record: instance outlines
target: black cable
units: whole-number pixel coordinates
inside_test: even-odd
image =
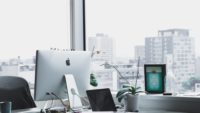
[[[45,96],[50,96],[51,94],[48,92],[46,92],[46,95],[41,99],[43,100],[47,97]],[[40,113],[45,113],[43,110],[45,109],[44,108],[40,110]],[[53,97],[51,96],[51,101],[52,99],[51,105],[52,107],[53,101]],[[47,108],[44,110],[48,109],[52,108],[50,107],[51,108]]]
[[[52,96],[53,95],[58,99],[59,99],[63,106],[67,107],[67,106],[60,97],[55,94],[56,93],[51,92]]]
[[[77,93],[76,92],[74,88],[73,89],[72,87],[71,92],[73,96],[78,96],[76,97],[80,98],[81,102],[84,102],[85,104],[89,104],[89,100],[88,100],[85,98],[81,96]],[[82,107],[84,108],[83,104]],[[86,107],[86,106],[85,105],[85,107]]]
[[[52,96],[53,95],[58,99],[59,99],[63,106],[65,106],[67,109],[67,106],[60,97],[55,94],[56,93],[51,92]],[[78,111],[79,112],[81,110],[75,110],[70,107],[69,106],[69,110],[70,110],[74,113],[76,113]]]
[[[50,93],[57,98],[58,100],[59,98],[59,100],[62,104],[64,107],[64,112],[68,112],[66,110],[66,108],[68,108],[68,105],[65,104],[62,99],[53,92]],[[69,109],[72,110],[74,112],[70,107]]]
[[[48,110],[52,108],[54,99],[53,98],[51,93],[47,92],[46,95],[49,95],[51,98],[51,102],[50,107],[45,109],[46,110]]]

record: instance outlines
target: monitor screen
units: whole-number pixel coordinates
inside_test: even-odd
[[[52,96],[47,95],[47,93],[52,93],[52,92],[62,99],[66,99],[68,97],[67,92],[67,88],[64,76],[64,74],[73,74],[77,85],[78,91],[81,96],[86,96],[86,90],[88,89],[89,85],[90,66],[91,60],[91,52],[87,51],[65,51],[45,50],[37,50],[36,55],[36,61],[35,82],[35,95],[34,93],[35,100],[48,100],[52,99]],[[55,97],[53,97],[53,99],[58,99]]]
[[[145,77],[145,91],[148,93],[164,93],[165,89],[165,82],[166,68],[165,64],[153,64],[149,65],[145,64],[144,66],[145,70],[144,68],[145,73],[144,71]]]

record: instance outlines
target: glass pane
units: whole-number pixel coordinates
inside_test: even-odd
[[[167,64],[167,86],[171,92],[180,93],[178,94],[186,93],[194,95],[199,92],[200,74],[199,70],[200,64],[200,53],[198,45],[200,42],[200,25],[199,21],[200,17],[199,12],[200,8],[198,2],[194,0],[141,0],[86,0],[86,13],[87,49],[97,51],[93,58],[93,71],[99,81],[99,87],[108,87],[114,90],[121,88],[122,84],[127,83],[126,80],[127,80],[135,85],[138,67],[137,66],[139,61],[139,72],[137,84],[139,86],[144,90],[144,64]],[[106,61],[111,67],[103,65]],[[117,70],[112,67],[115,66],[123,77],[121,77]]]
[[[0,0],[0,40],[1,38],[0,45],[0,76],[5,75],[15,76],[19,76],[23,77],[28,80],[32,87],[34,83],[35,56],[36,49],[45,49],[49,50],[52,48],[69,49],[70,45],[70,5],[69,0]]]

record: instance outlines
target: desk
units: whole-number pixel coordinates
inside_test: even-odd
[[[139,112],[125,112],[128,113],[187,113],[185,112],[177,112],[163,111],[141,111]],[[28,112],[24,112],[20,111],[22,112],[11,112],[14,113],[41,113],[38,111],[36,111],[32,112],[34,111],[30,112],[32,111]],[[84,113],[117,113],[115,112],[81,112]],[[116,112],[119,113],[125,113],[123,112]],[[71,112],[66,112],[69,113]]]
[[[185,97],[169,96],[151,96],[147,95],[145,96],[141,96],[140,99],[139,105],[139,109],[148,110],[155,110],[155,111],[159,110],[172,111],[181,112],[196,113],[200,113],[200,107],[199,109],[200,103],[200,98],[194,97]]]
[[[40,113],[40,110],[42,109],[36,108],[31,108],[27,109],[17,110],[12,110],[12,113]]]
[[[176,112],[162,111],[141,111],[139,112],[125,112],[128,113],[186,113],[184,112]],[[117,113],[115,112],[81,112],[84,113]],[[125,113],[123,112],[116,112],[119,113]]]
[[[159,110],[141,110],[138,112],[125,112],[128,113],[188,113],[186,112],[175,112],[171,111]],[[31,109],[17,110],[12,111],[12,113],[40,113],[40,109],[36,108],[31,108]],[[85,111],[81,113],[125,113],[123,111],[113,112],[95,112],[89,111]],[[68,113],[70,113],[69,111]]]
[[[183,97],[165,96],[155,96],[143,95],[145,96],[141,96],[139,104],[139,108],[140,112],[138,113],[200,113],[200,107],[199,109],[200,103],[200,98],[190,97]],[[33,109],[29,109],[22,111],[24,110],[16,110],[11,113],[36,113],[40,111],[40,109],[35,108]],[[86,113],[91,113],[91,111],[89,112],[83,112]],[[174,111],[175,112],[170,112],[170,111]],[[179,112],[182,111],[184,112]],[[97,111],[96,113],[98,113]],[[101,113],[103,113],[102,111]]]

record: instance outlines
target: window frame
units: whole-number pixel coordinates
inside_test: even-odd
[[[70,5],[71,9],[70,7],[71,13],[70,18],[71,26],[70,31],[71,29],[71,39],[70,41],[71,45],[71,49],[74,50],[84,50],[85,52],[86,48],[86,22],[85,18],[86,20],[85,13],[85,0],[70,0]]]

